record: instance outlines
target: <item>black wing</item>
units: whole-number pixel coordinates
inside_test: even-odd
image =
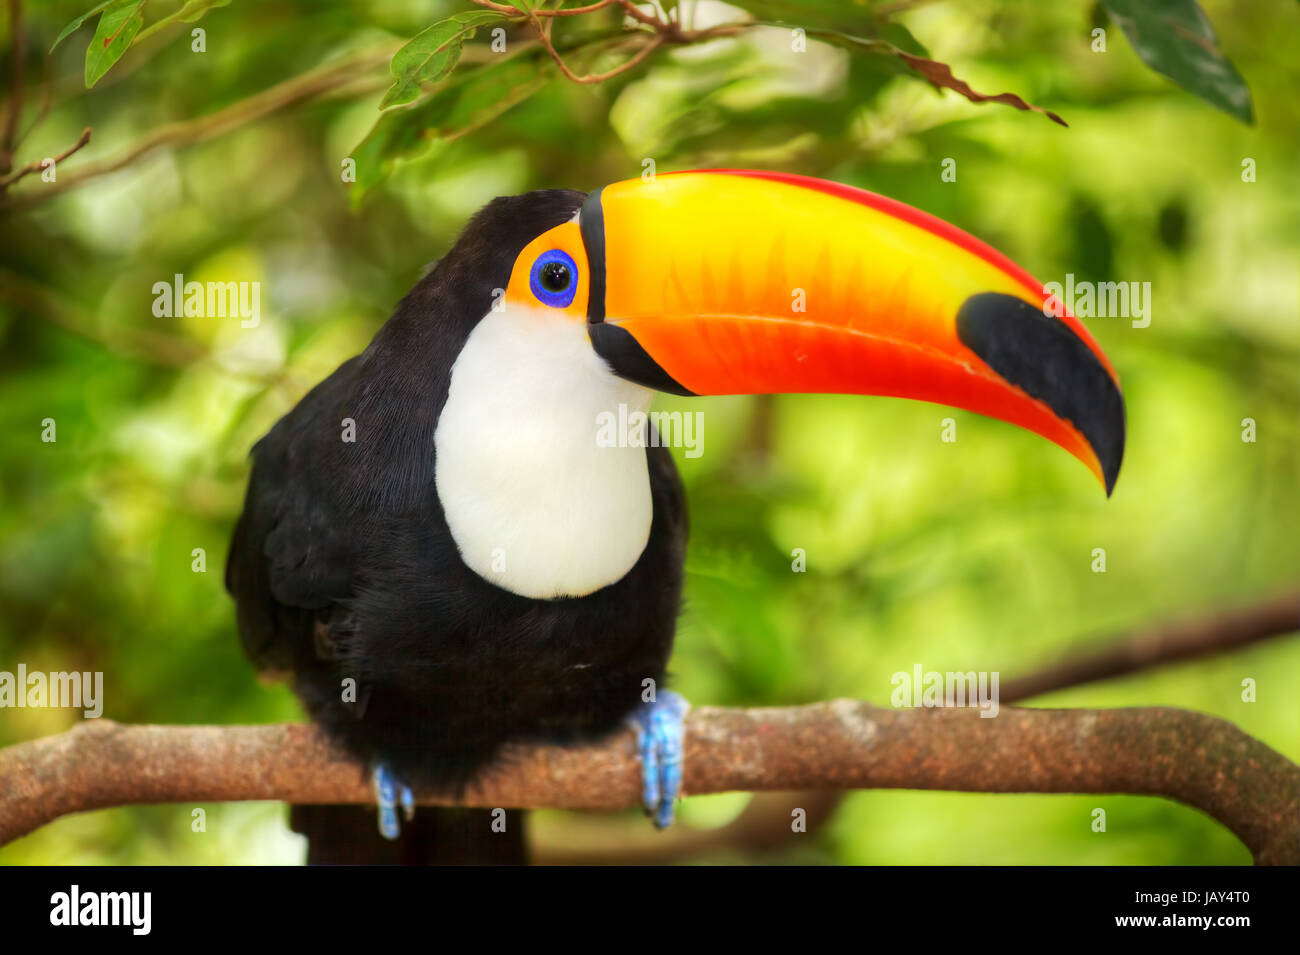
[[[253,464],[244,509],[236,525],[226,568],[226,586],[236,601],[238,626],[245,651],[261,669],[299,669],[303,653],[313,650],[321,624],[327,621],[337,603],[351,596],[355,584],[356,546],[349,536],[351,503],[330,464],[337,458],[343,434],[344,409],[354,393],[360,356],[349,360],[316,387],[253,447]]]

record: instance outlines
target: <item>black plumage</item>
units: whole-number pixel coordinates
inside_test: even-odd
[[[493,304],[493,290],[506,287],[515,258],[532,238],[572,218],[585,195],[562,189],[494,200],[472,219],[450,252],[412,289],[366,349],[318,385],[256,444],[245,508],[234,531],[226,576],[245,649],[259,668],[290,671],[294,688],[314,720],[367,764],[382,760],[405,782],[457,790],[497,757],[504,741],[587,739],[616,729],[641,700],[644,679],[662,685],[679,607],[686,529],[684,496],[674,465],[664,448],[647,448],[654,515],[649,542],[635,566],[618,581],[584,597],[541,600],[517,596],[483,579],[464,564],[448,529],[434,484],[435,432],[448,391],[451,368],[471,331]],[[356,680],[356,703],[343,702],[347,679]],[[344,418],[355,421],[355,442],[343,441]]]

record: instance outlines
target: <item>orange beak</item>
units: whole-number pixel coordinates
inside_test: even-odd
[[[1092,470],[1110,494],[1119,470],[1125,442],[1125,410],[1115,371],[1094,340],[1073,316],[1050,315],[1042,285],[997,251],[943,221],[893,200],[840,184],[800,176],[750,171],[703,171],[616,183],[589,195],[578,218],[590,272],[587,311],[590,341],[618,375],[659,390],[686,395],[757,393],[847,393],[911,398],[962,408],[1019,425],[1064,447]]]

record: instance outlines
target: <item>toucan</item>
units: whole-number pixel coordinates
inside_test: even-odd
[[[308,861],[518,861],[525,837],[517,818],[474,809],[413,812],[412,786],[461,793],[515,742],[592,740],[630,723],[637,727],[646,809],[660,827],[670,823],[682,779],[684,700],[663,685],[681,603],[687,520],[683,489],[669,452],[656,441],[598,442],[601,413],[647,410],[656,391],[685,396],[770,393],[837,393],[904,397],[965,409],[1034,431],[1080,459],[1110,494],[1124,456],[1125,408],[1115,369],[1086,329],[1025,270],[974,237],[913,207],[851,186],[774,171],[706,170],[645,176],[584,193],[556,188],[494,199],[472,218],[449,252],[412,288],[366,348],[317,385],[254,446],[246,502],[235,528],[226,573],[244,649],[260,669],[286,672],[311,718],[373,774],[380,825],[361,807],[294,807],[291,824],[309,837]]]

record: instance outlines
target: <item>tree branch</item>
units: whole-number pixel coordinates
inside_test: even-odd
[[[33,161],[13,172],[0,177],[0,191],[4,190],[21,179],[30,174],[42,171],[45,159]],[[91,127],[86,127],[75,143],[53,158],[56,165],[81,149],[90,142],[92,131]]]
[[[18,131],[24,96],[25,64],[26,45],[21,0],[8,0],[8,6],[12,44],[12,75],[4,126],[0,138],[0,173],[8,173],[12,167],[13,157],[17,142]]]
[[[584,15],[604,9],[616,3],[620,0],[597,0],[599,1],[585,6],[573,8],[541,9],[528,8],[527,15],[546,18]],[[476,5],[516,18],[524,15],[520,8],[491,0],[470,0]]]
[[[968,708],[890,710],[847,699],[787,709],[694,709],[687,718],[685,793],[805,789],[896,788],[996,792],[1126,793],[1167,797],[1201,809],[1235,832],[1261,864],[1300,864],[1297,816],[1300,811],[1300,767],[1223,720],[1179,709],[1051,710],[1004,708],[991,720]],[[64,734],[0,749],[0,841],[9,841],[67,813],[138,803],[273,800],[295,803],[369,803],[374,798],[364,772],[311,726],[207,727],[127,726],[96,719]],[[635,807],[639,798],[639,770],[633,736],[629,730],[596,744],[517,746],[460,801],[422,792],[422,804],[611,810]]]
[[[114,325],[99,325],[73,302],[25,276],[0,268],[0,302],[11,304],[27,316],[43,320],[101,348],[116,357],[174,368],[185,367],[204,357],[208,353],[203,347],[190,339],[150,330]]]
[[[655,34],[629,58],[617,66],[603,73],[594,73],[579,75],[573,72],[539,26],[536,31],[540,41],[562,74],[570,81],[580,85],[590,85],[599,84],[625,72],[632,70],[664,42],[663,34]]]
[[[1251,606],[1197,619],[1160,623],[1126,635],[1102,650],[1069,657],[1059,663],[1004,683],[1000,690],[1000,700],[1005,703],[1016,702],[1061,689],[1124,675],[1154,666],[1232,650],[1263,639],[1294,632],[1300,628],[1300,591],[1293,591]]]
[[[208,115],[188,120],[163,124],[146,134],[136,143],[113,157],[84,165],[75,171],[37,189],[11,193],[0,209],[8,210],[26,207],[76,187],[91,179],[117,171],[160,147],[203,142],[253,122],[271,113],[343,88],[370,69],[388,61],[393,53],[392,45],[385,45],[307,72]]]

